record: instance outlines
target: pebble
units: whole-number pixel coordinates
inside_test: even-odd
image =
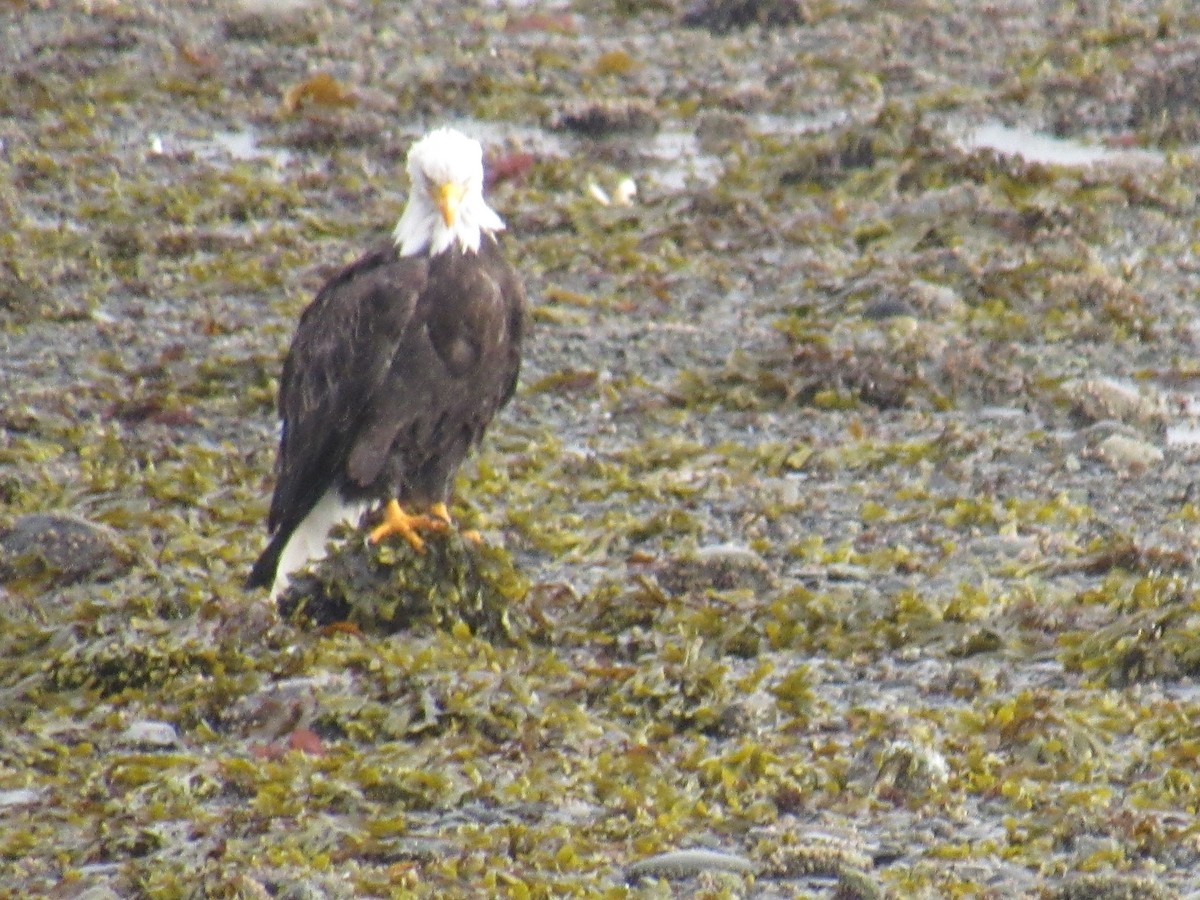
[[[130,724],[120,736],[118,741],[128,746],[159,749],[177,746],[180,742],[177,731],[171,723],[151,720],[142,720]]]
[[[686,878],[708,870],[744,874],[756,874],[760,868],[756,863],[740,855],[701,849],[689,849],[662,853],[636,862],[626,868],[626,879],[630,881],[645,877]]]

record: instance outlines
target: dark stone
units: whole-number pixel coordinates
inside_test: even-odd
[[[620,133],[643,133],[657,131],[658,119],[652,107],[643,101],[633,100],[600,100],[572,104],[559,111],[552,120],[551,127],[560,130],[568,130],[593,138],[601,138]]]
[[[863,319],[878,321],[896,317],[911,316],[917,316],[916,310],[904,299],[893,296],[885,296],[874,300],[866,305],[863,310]]]
[[[701,0],[686,11],[680,22],[686,27],[704,28],[718,35],[755,25],[766,27],[777,27],[808,23],[808,14],[800,0]]]
[[[111,529],[66,513],[34,513],[18,517],[9,527],[0,531],[0,582],[6,583],[22,581],[44,583],[44,587],[60,587],[84,581],[109,581],[122,575],[132,566],[132,555]]]

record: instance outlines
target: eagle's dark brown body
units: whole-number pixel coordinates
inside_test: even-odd
[[[420,508],[447,501],[454,475],[497,412],[512,396],[519,372],[525,301],[521,282],[502,256],[495,237],[484,234],[478,253],[453,247],[436,255],[401,256],[392,242],[371,251],[330,279],[303,313],[283,368],[278,403],[284,427],[277,462],[277,481],[267,522],[272,538],[251,572],[249,586],[271,586],[287,541],[332,488],[348,504],[398,499],[402,505]]]

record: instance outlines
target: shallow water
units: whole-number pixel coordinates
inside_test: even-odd
[[[1053,166],[1076,167],[1103,165],[1159,166],[1166,160],[1160,151],[1137,149],[1115,149],[1054,136],[1023,127],[1013,127],[997,122],[990,122],[972,129],[956,141],[957,146],[967,151],[991,150],[1006,156],[1018,156],[1027,162]]]

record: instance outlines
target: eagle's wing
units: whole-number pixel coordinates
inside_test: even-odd
[[[507,361],[504,390],[498,405],[503,408],[512,398],[517,386],[521,364],[521,357],[527,311],[527,299],[523,283],[513,268],[501,257],[497,257],[497,279],[508,313],[508,328]]]
[[[419,257],[397,257],[389,245],[369,253],[336,275],[323,288],[303,314],[283,368],[278,406],[283,425],[274,492],[267,524],[272,533],[282,526],[288,532],[307,515],[334,481],[355,443],[357,428],[374,397],[386,380],[394,359],[411,326],[418,299],[427,279],[427,262]]]

